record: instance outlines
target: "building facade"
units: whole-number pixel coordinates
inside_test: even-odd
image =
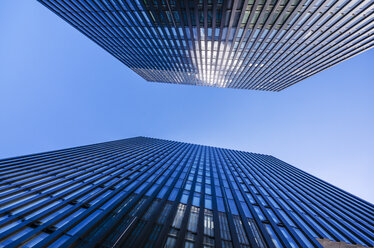
[[[374,243],[374,206],[348,193],[271,156],[232,150],[143,137],[128,139],[0,160],[0,247],[293,247],[372,247]]]
[[[182,84],[273,91],[279,91],[370,48],[374,46],[374,2],[369,0],[360,1],[356,0],[292,0],[286,1],[268,0],[194,0],[153,0],[62,0],[58,1],[46,0],[38,0],[43,4],[102,47],[142,77],[148,81]]]

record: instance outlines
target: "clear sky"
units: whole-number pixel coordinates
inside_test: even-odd
[[[301,82],[279,93],[176,85],[147,82],[72,27],[36,1],[22,0],[1,0],[0,8],[0,158],[15,156],[113,140],[137,136],[147,136],[269,154],[308,172],[370,202],[374,202],[374,50],[368,51]]]

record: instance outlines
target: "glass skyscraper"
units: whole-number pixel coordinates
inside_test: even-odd
[[[121,140],[0,160],[0,247],[244,247],[369,247],[374,245],[374,209],[373,205],[271,156],[246,152],[143,137]]]
[[[57,1],[47,0],[38,0],[43,4],[102,47],[138,74],[148,81],[270,91],[279,91],[370,48],[374,46],[374,24],[373,20],[374,4],[372,0],[248,0],[179,0],[61,0]]]

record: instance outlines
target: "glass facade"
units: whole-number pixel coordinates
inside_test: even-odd
[[[148,81],[195,85],[273,91],[279,91],[370,48],[374,46],[374,24],[373,20],[374,2],[370,0],[268,0],[194,0],[125,0],[38,0],[43,4],[102,47],[138,74]]]
[[[43,153],[0,160],[0,247],[244,247],[321,247],[327,241],[354,247],[370,247],[374,245],[374,206],[350,194],[271,156],[246,152],[143,137],[127,139]]]

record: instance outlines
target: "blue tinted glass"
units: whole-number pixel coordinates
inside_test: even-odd
[[[168,200],[173,201],[175,200],[178,192],[178,189],[173,189],[168,199]]]
[[[224,201],[223,203],[223,198],[219,197],[217,197],[218,212],[219,211],[225,212]]]
[[[254,208],[257,214],[261,221],[267,220],[266,219],[261,210],[258,206],[254,206]]]
[[[192,204],[196,206],[200,206],[200,194],[196,193],[195,193],[193,197],[193,201]]]
[[[210,197],[208,198],[206,195],[205,200],[205,207],[209,209],[212,209],[212,201]]]
[[[275,247],[277,248],[281,248],[284,246],[282,246],[280,241],[278,237],[276,235],[272,228],[269,224],[265,224],[266,229],[268,232],[272,240]]]
[[[241,205],[244,212],[245,216],[249,218],[253,218],[251,213],[250,212],[250,211],[246,203],[242,202],[241,201]]]
[[[234,200],[228,200],[231,212],[233,213],[231,214],[239,215],[237,208],[235,204]]]
[[[289,233],[284,227],[280,227],[280,229],[282,233],[289,243],[292,248],[296,248],[298,247],[294,240]]]
[[[183,194],[181,199],[181,203],[187,204],[188,198],[188,194],[184,193]]]

